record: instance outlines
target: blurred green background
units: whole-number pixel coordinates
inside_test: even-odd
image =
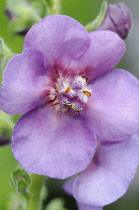
[[[123,0],[130,8],[132,12],[134,24],[133,23],[132,29],[126,41],[127,47],[127,51],[123,60],[119,65],[119,67],[127,70],[131,72],[139,78],[139,61],[138,63],[139,55],[139,41],[138,37],[139,31],[139,0]],[[5,210],[9,199],[9,193],[14,192],[14,191],[10,185],[9,180],[11,174],[13,170],[18,164],[14,159],[11,150],[10,146],[6,146],[4,147],[0,147],[0,210]],[[86,24],[94,19],[97,14],[98,14],[102,0],[63,0],[62,5],[63,3],[63,14],[69,15],[77,20],[82,24]],[[139,210],[139,172],[138,172],[128,191],[125,196],[124,196],[116,202],[104,208],[106,210]],[[23,41],[23,36],[13,34],[10,30],[8,24],[8,20],[5,14],[4,9],[5,11],[6,0],[0,0],[0,37],[3,37],[7,45],[16,53],[21,53],[22,49]],[[66,200],[66,204],[69,210],[77,210],[73,199],[65,195],[61,190],[59,192],[59,183],[54,180],[50,180],[49,184],[51,191],[49,199],[56,196],[64,196]],[[108,3],[115,3],[119,1],[112,0]],[[57,189],[56,185],[57,183]]]

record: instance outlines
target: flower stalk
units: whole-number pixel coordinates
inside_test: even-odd
[[[101,24],[105,16],[108,6],[108,5],[107,1],[103,1],[102,5],[101,6],[100,11],[98,15],[95,20],[89,23],[85,26],[86,30],[90,32],[91,31],[93,31],[97,29]]]
[[[41,194],[43,185],[44,184],[45,176],[43,176],[35,174],[31,174],[32,183],[30,187],[29,192],[31,195],[32,196],[28,196],[26,197],[27,205],[26,210],[41,210],[42,204]]]
[[[47,11],[48,15],[61,14],[61,0],[46,0],[47,4]]]

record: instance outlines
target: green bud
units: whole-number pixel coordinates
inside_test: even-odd
[[[19,170],[14,171],[12,175],[10,180],[12,185],[15,189],[18,192],[22,193],[26,197],[28,193],[28,189],[31,183],[31,179],[28,173],[26,172],[22,169],[17,169]]]
[[[33,24],[40,21],[41,19],[41,17],[40,16],[43,9],[41,2],[31,2],[33,3],[26,1],[28,0],[7,0],[6,9],[6,11],[5,11],[10,21],[9,24],[10,27],[13,32],[16,33],[23,35],[30,29]]]
[[[89,23],[85,26],[86,30],[90,31],[88,32],[96,30],[101,24],[106,14],[108,6],[108,3],[105,1],[103,1],[101,6],[100,11],[98,15],[95,20],[90,23]]]
[[[14,55],[14,54],[10,49],[5,43],[3,39],[3,38],[0,37],[0,71],[2,71],[5,67],[9,59],[10,60]]]
[[[68,209],[64,207],[64,203],[63,199],[59,198],[56,198],[52,200],[47,206],[45,210],[66,210]]]
[[[0,146],[5,145],[9,143],[10,143],[11,135],[13,128],[14,128],[14,124],[12,120],[11,116],[5,113],[1,110],[0,111]]]

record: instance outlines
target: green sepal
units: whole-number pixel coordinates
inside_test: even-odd
[[[108,5],[107,1],[103,1],[101,6],[100,11],[98,15],[95,20],[89,23],[85,26],[86,30],[88,30],[90,32],[96,30],[102,23],[105,17],[107,11]]]
[[[10,180],[11,184],[17,192],[18,192],[22,193],[25,197],[28,196],[29,196],[28,190],[30,185],[31,185],[31,179],[28,173],[26,172],[22,169],[18,169],[14,171],[12,175]]]
[[[5,67],[7,63],[14,55],[14,54],[10,49],[5,43],[3,38],[0,37],[0,71],[2,71]]]

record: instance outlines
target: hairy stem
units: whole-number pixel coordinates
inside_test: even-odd
[[[61,4],[61,0],[47,0],[48,8],[48,14],[51,15],[56,14],[60,14],[61,12],[61,8],[62,8]]]
[[[35,174],[31,174],[32,182],[31,186],[30,187],[29,192],[31,195],[26,197],[27,203],[27,205],[26,210],[41,210],[42,203],[41,194],[43,183],[44,185],[45,176],[43,176]]]

